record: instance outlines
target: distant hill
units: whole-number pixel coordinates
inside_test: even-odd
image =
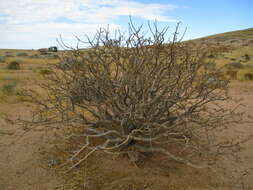
[[[232,39],[230,38],[239,39],[249,39],[249,38],[253,39],[253,28],[249,28],[249,29],[240,30],[227,32],[213,35],[209,36],[207,36],[199,39]]]
[[[249,29],[234,31],[223,33],[213,35],[200,38],[196,39],[190,40],[192,42],[209,43],[214,44],[218,44],[232,47],[247,46],[253,46],[253,28],[249,28]]]

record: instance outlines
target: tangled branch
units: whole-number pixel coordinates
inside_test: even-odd
[[[205,62],[207,50],[190,47],[180,41],[177,26],[172,38],[166,39],[168,28],[159,31],[157,25],[149,26],[151,36],[145,36],[142,32],[142,27],[136,27],[130,22],[128,36],[124,36],[119,30],[112,36],[108,29],[100,29],[93,39],[88,38],[86,42],[77,38],[79,44],[90,44],[88,49],[70,49],[62,54],[60,63],[51,67],[53,71],[40,86],[46,94],[42,96],[33,93],[29,95],[37,107],[33,114],[35,119],[30,123],[37,124],[58,125],[62,127],[68,127],[73,134],[67,138],[79,138],[86,139],[78,150],[74,151],[69,160],[73,163],[71,169],[75,168],[97,150],[113,154],[130,154],[135,152],[139,154],[147,152],[160,153],[171,159],[195,168],[201,168],[208,163],[199,163],[193,165],[192,161],[197,157],[204,161],[215,160],[221,153],[225,144],[233,152],[231,148],[234,144],[229,141],[218,142],[213,138],[218,132],[227,128],[241,119],[241,114],[224,106],[224,102],[232,101],[227,92],[228,86],[228,81],[221,77],[220,71],[214,68],[210,69],[205,67]],[[83,150],[89,150],[88,154],[82,157]],[[99,139],[99,143],[95,143],[94,139]]]

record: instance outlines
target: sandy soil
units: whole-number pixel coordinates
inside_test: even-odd
[[[65,189],[84,189],[88,190],[92,189],[119,190],[181,190],[185,190],[230,189],[223,179],[206,170],[196,170],[171,161],[155,157],[148,160],[139,168],[131,163],[124,157],[113,157],[100,153],[96,153],[86,163],[87,171],[82,174],[79,180],[83,185],[79,187],[66,187]],[[53,170],[43,168],[47,167],[46,162],[41,162],[41,150],[50,149],[52,137],[43,130],[29,131],[25,133],[25,128],[7,122],[4,117],[0,117],[0,190],[40,190],[63,189],[63,182],[60,176],[55,174]],[[242,83],[237,82],[233,84],[230,92],[233,97],[242,98],[245,105],[244,109],[248,115],[253,115],[253,83],[244,82]],[[28,107],[22,104],[6,104],[2,103],[0,109],[1,116],[7,114],[28,116]],[[242,152],[243,162],[239,167],[253,168],[253,140],[246,142]],[[237,124],[237,131],[226,135],[232,135],[236,136],[242,133],[253,133],[253,127],[249,124]],[[253,190],[253,170],[252,173],[245,175],[244,182],[238,189]]]

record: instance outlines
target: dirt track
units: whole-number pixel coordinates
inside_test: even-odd
[[[119,157],[112,160],[111,157],[105,156],[98,153],[95,160],[90,167],[91,172],[89,178],[84,179],[87,183],[86,189],[89,190],[88,185],[97,184],[95,189],[120,190],[160,190],[173,189],[177,190],[186,189],[202,190],[207,189],[228,189],[226,185],[221,182],[217,182],[216,177],[203,171],[199,171],[191,169],[176,163],[170,164],[170,161],[155,162],[147,161],[142,168],[137,168],[123,157]],[[7,122],[2,118],[0,118],[0,190],[50,190],[61,184],[59,178],[56,177],[53,171],[48,170],[41,168],[40,150],[50,146],[49,142],[50,137],[42,130],[32,131],[28,132],[23,135],[24,129]],[[239,98],[243,98],[242,102],[246,105],[245,110],[248,115],[253,115],[253,83],[237,83],[233,83],[230,94],[234,97]],[[0,112],[3,116],[4,113],[15,115],[20,114],[24,116],[28,115],[25,110],[29,109],[21,104],[1,104]],[[242,154],[244,161],[241,165],[243,167],[253,168],[253,139],[244,145]],[[253,133],[253,125],[237,125],[238,132],[229,135],[237,135],[242,132]],[[245,177],[244,182],[248,186],[248,190],[253,189],[253,172]]]

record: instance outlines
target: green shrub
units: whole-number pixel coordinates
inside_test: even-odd
[[[210,58],[214,58],[215,56],[216,55],[211,54],[206,57]]]
[[[0,56],[0,62],[5,62],[5,56]]]
[[[6,54],[5,57],[15,57],[15,56],[10,54]]]
[[[247,68],[251,68],[249,69],[253,68],[253,64],[245,64],[244,67]]]
[[[244,67],[243,64],[242,64],[238,62],[231,62],[233,63],[229,63],[225,64],[225,67],[231,69],[242,69]]]
[[[250,60],[250,56],[248,54],[244,54],[246,55],[244,56],[246,61],[249,61]]]
[[[7,95],[14,94],[15,90],[15,88],[17,84],[15,81],[10,81],[12,82],[9,82],[3,85],[1,88],[2,93],[7,94]]]
[[[21,53],[17,53],[16,56],[28,56],[28,54],[24,52],[19,52]]]
[[[44,68],[40,66],[39,66],[37,67],[31,67],[32,71],[36,73],[40,73],[38,72]]]
[[[211,69],[215,68],[216,64],[215,62],[207,62],[205,65],[206,70],[207,69]]]
[[[244,76],[245,79],[248,80],[253,80],[253,73],[245,73]]]
[[[57,58],[56,59],[60,57],[56,54],[53,54],[53,58]]]
[[[9,63],[7,67],[7,69],[12,70],[20,70],[20,62],[18,61],[13,61]]]
[[[4,56],[7,57],[14,57],[13,52],[11,52],[7,51],[9,52],[5,52]]]
[[[26,95],[26,91],[23,89],[17,89],[16,91],[16,95],[19,96],[25,96]]]
[[[58,55],[49,53],[46,54],[45,53],[43,57],[55,59],[58,58]]]
[[[36,54],[29,56],[29,58],[40,58],[40,55]]]
[[[37,72],[39,72],[39,74],[43,75],[47,75],[52,73],[52,71],[48,69],[41,69]]]

